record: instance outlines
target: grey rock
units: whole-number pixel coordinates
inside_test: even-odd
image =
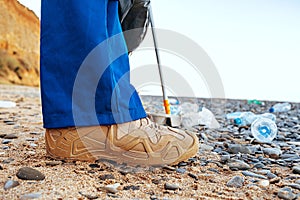
[[[295,174],[300,174],[300,166],[295,166],[292,168],[292,172]]]
[[[176,168],[176,172],[183,174],[186,172],[186,169],[182,168],[178,168],[177,170]]]
[[[45,178],[44,174],[43,174],[37,170],[29,167],[24,167],[18,170],[20,171],[17,172],[17,176],[19,179],[26,180],[44,180]]]
[[[251,151],[247,146],[238,144],[233,144],[229,145],[227,152],[228,151],[230,153],[236,154],[238,153],[251,154]]]
[[[300,179],[299,179],[295,181],[296,184],[300,184]]]
[[[292,188],[300,190],[300,184],[289,184],[288,186]]]
[[[55,166],[63,164],[62,163],[62,161],[50,161],[46,162],[46,165],[49,166]]]
[[[241,173],[245,176],[249,176],[255,178],[266,179],[268,178],[262,175],[258,174],[257,174],[253,172],[248,171],[244,171]]]
[[[232,179],[227,182],[226,186],[230,187],[234,187],[239,188],[243,186],[244,182],[244,178],[241,176],[234,176]]]
[[[228,165],[230,169],[246,170],[247,170],[251,168],[248,164],[242,161],[237,161],[233,162],[226,164]]]
[[[278,176],[274,174],[270,172],[266,174],[268,179],[273,179],[277,177]]]
[[[114,175],[110,174],[103,174],[105,175],[101,175],[99,176],[100,180],[104,180],[102,181],[109,179],[115,179]]]
[[[20,197],[20,200],[35,199],[39,198],[43,195],[40,193],[32,193],[28,194],[25,194]]]
[[[254,168],[261,169],[265,167],[265,165],[263,163],[259,162],[260,163],[256,163],[253,167]]]
[[[140,186],[130,185],[128,186],[126,186],[122,189],[127,190],[131,190],[135,191],[136,190],[140,190]]]
[[[278,195],[279,198],[286,200],[292,200],[296,198],[296,196],[292,191],[290,188],[284,187],[286,188],[283,188],[279,190],[277,195]]]
[[[16,139],[19,137],[15,134],[9,134],[5,136],[4,139]]]
[[[215,148],[209,145],[204,144],[200,144],[199,147],[200,150],[205,151],[211,151]]]
[[[5,182],[4,186],[4,190],[7,190],[15,187],[19,185],[19,182],[17,181],[11,180],[9,180]]]
[[[222,155],[221,158],[221,162],[226,162],[230,160],[230,155]]]
[[[91,199],[98,199],[99,197],[98,196],[86,194],[82,192],[79,192],[79,194],[80,194],[84,197],[85,197],[90,200]]]
[[[2,142],[2,144],[8,144],[12,142],[12,140],[10,139],[4,139]]]
[[[264,148],[263,151],[264,154],[268,155],[272,158],[276,159],[279,158],[282,153],[282,151],[278,148]]]
[[[180,188],[179,185],[175,184],[165,183],[164,188],[167,190],[176,190]]]

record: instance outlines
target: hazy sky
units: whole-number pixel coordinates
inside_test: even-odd
[[[193,40],[204,49],[213,61],[221,76],[225,90],[226,98],[280,100],[295,101],[300,102],[299,88],[300,84],[299,72],[300,64],[300,1],[296,0],[228,0],[224,1],[220,0],[152,0],[153,10],[156,27],[175,31],[185,35]],[[172,56],[162,54],[162,60],[163,64],[181,70],[188,71],[189,66],[178,58],[171,59]],[[208,97],[207,88],[203,88],[203,84],[204,80],[193,80],[197,82],[191,83],[197,91],[197,96],[201,96]],[[40,6],[40,0],[18,0],[34,10],[39,17]],[[139,52],[132,56],[132,63],[139,65],[149,64],[149,62],[155,63],[155,59],[150,60],[140,59],[144,55]],[[186,74],[186,79],[192,79]],[[152,92],[157,94],[157,90]]]

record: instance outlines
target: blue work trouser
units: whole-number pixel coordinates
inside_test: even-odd
[[[41,31],[41,88],[43,119],[45,128],[57,128],[77,126],[107,125],[127,122],[146,117],[146,114],[137,93],[134,88],[130,83],[129,68],[129,63],[126,45],[122,33],[118,15],[118,1],[111,0],[42,0]]]

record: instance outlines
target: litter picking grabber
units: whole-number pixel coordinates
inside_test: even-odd
[[[159,52],[157,43],[157,39],[155,29],[154,23],[152,9],[150,5],[149,9],[149,13],[151,29],[153,39],[155,50],[156,57],[157,63],[160,79],[162,89],[163,97],[163,101],[166,115],[167,114],[171,114],[170,110],[170,106],[167,94],[166,95],[166,90],[164,80],[162,69],[161,65]]]
[[[167,94],[165,85],[164,80],[160,59],[159,48],[158,50],[157,40],[154,23],[152,9],[150,5],[149,7],[149,17],[152,35],[154,44],[156,57],[157,63],[160,79],[163,96],[163,102],[166,114],[160,114],[148,113],[149,117],[154,121],[159,124],[166,124],[170,126],[175,127],[180,126],[181,122],[180,116],[177,116],[171,115],[170,105]]]

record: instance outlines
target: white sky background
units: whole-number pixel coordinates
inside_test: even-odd
[[[222,79],[225,90],[226,98],[251,99],[290,101],[300,102],[300,77],[300,1],[296,0],[228,0],[224,1],[220,0],[152,0],[152,4],[155,23],[157,28],[169,29],[185,35],[199,44],[207,53],[216,65]],[[189,68],[188,64],[178,58],[162,53],[162,62],[163,64],[183,72],[183,76],[190,81],[197,96],[202,97],[210,97],[206,86],[204,80],[199,80],[199,77],[193,77],[193,71],[189,72]],[[154,54],[145,60],[145,55],[149,55],[149,52],[135,52],[131,58],[132,67],[139,66],[156,62]],[[39,15],[40,9],[40,0],[18,0],[33,10]],[[143,91],[148,90],[146,94],[160,94],[159,88],[151,87],[146,88],[137,88]]]

